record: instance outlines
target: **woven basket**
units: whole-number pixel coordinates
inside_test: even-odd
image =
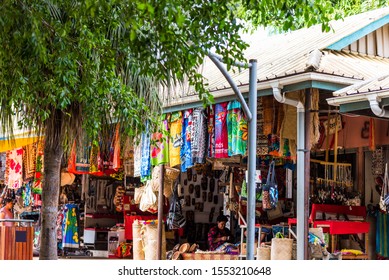
[[[271,258],[271,247],[266,245],[265,245],[257,248],[257,260],[270,260]]]
[[[272,238],[271,245],[271,260],[291,260],[292,258],[293,243],[293,239],[287,238],[279,238],[275,237],[277,238]]]
[[[165,167],[165,180],[167,179],[173,181],[173,182],[179,177],[180,171],[180,170],[175,168],[169,167]]]

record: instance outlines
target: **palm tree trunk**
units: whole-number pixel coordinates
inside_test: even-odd
[[[60,183],[60,179],[61,163],[63,155],[63,149],[62,145],[63,133],[61,128],[62,116],[62,112],[56,112],[53,117],[53,121],[46,124],[44,151],[44,177],[42,189],[41,228],[41,240],[39,258],[41,260],[54,260],[58,259],[57,248],[57,236],[56,229],[58,206]]]

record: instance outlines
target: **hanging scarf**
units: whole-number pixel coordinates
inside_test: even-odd
[[[134,177],[140,177],[141,175],[141,158],[142,151],[141,142],[137,136],[134,140]]]
[[[193,164],[201,164],[205,163],[206,152],[207,144],[207,121],[205,111],[205,109],[201,108],[195,108],[193,114],[193,119],[192,134],[191,145]]]

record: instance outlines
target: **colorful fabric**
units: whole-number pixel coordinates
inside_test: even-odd
[[[141,141],[137,136],[134,140],[134,177],[140,177],[141,175],[141,158],[142,152]]]
[[[182,135],[182,113],[180,112],[175,112],[171,114],[170,119],[170,129],[169,133],[170,137],[169,142],[169,161],[170,167],[174,167],[180,164],[181,163],[180,158],[180,153],[183,140]]]
[[[73,204],[66,204],[65,206],[63,223],[62,226],[62,248],[79,248],[78,224],[78,209],[77,205]]]
[[[215,156],[215,105],[212,105],[207,108],[208,122],[208,157],[214,158],[213,157]]]
[[[193,165],[191,150],[191,142],[192,120],[192,110],[186,110],[184,113],[183,119],[182,132],[182,139],[183,139],[180,156],[181,156],[181,170],[182,172],[186,172],[188,168],[192,167]]]
[[[228,236],[230,237],[229,241],[230,240],[232,239],[232,235],[230,230],[227,228],[225,228],[222,230],[216,225],[209,230],[208,235],[208,249],[211,251],[215,251],[215,250],[226,242],[222,240],[218,242],[214,242],[213,243],[214,239],[219,238],[224,236]]]
[[[6,178],[5,182],[8,187],[12,189],[17,189],[21,187],[22,186],[23,178],[23,148],[19,148],[17,149],[11,150],[7,152],[6,165],[7,166],[6,171]]]
[[[194,164],[201,164],[205,163],[205,159],[207,150],[207,120],[205,112],[205,109],[201,108],[196,108],[193,112],[193,117],[192,134],[191,143],[192,159]]]
[[[0,153],[0,181],[3,180],[5,180],[6,166],[6,161],[7,155],[6,157],[6,152],[2,153]]]
[[[389,215],[380,211],[379,210],[377,214],[376,231],[376,252],[380,255],[388,259],[389,255]]]
[[[24,180],[34,179],[35,169],[36,159],[37,143],[34,143],[23,147],[24,152],[23,159],[23,166]]]
[[[149,126],[147,122],[146,127],[146,131],[142,133],[141,138],[141,181],[145,181],[150,178],[151,174],[151,170],[150,149],[150,141]]]
[[[246,153],[247,142],[248,134],[248,127],[247,122],[244,116],[240,102],[236,101],[230,101],[227,108],[228,110],[227,118],[228,138],[228,156],[239,155],[245,155]]]
[[[216,104],[215,109],[215,158],[227,158],[228,156],[228,140],[227,117],[227,110],[228,102],[224,102],[222,103]]]
[[[151,148],[150,146],[151,152],[151,165],[154,166],[162,164],[165,164],[169,162],[169,156],[168,133],[168,121],[167,119],[163,119],[159,128],[159,131],[152,134],[151,137]]]

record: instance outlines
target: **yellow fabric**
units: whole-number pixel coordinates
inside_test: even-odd
[[[182,136],[181,134],[182,132],[182,115],[180,111],[177,115],[177,113],[171,118],[170,125],[170,129],[169,150],[169,161],[170,167],[178,166],[181,162],[180,156]]]
[[[33,136],[35,137],[17,138],[13,140],[0,140],[0,152],[5,152],[13,149],[18,148],[32,144],[35,142],[36,142],[43,137]]]

